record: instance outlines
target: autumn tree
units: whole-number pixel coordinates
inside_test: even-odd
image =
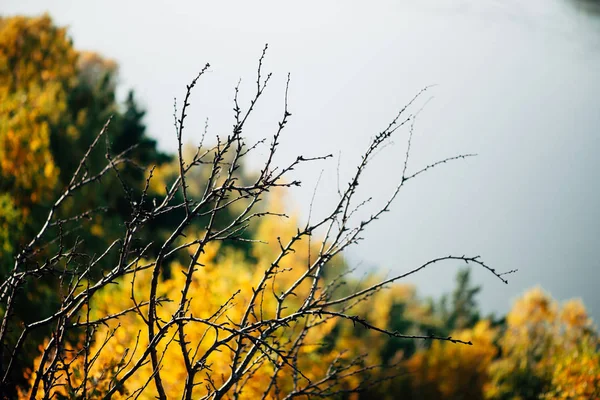
[[[397,292],[391,296],[392,304],[387,321],[389,329],[416,334],[457,337],[472,341],[474,346],[460,349],[435,342],[407,341],[391,337],[387,338],[381,352],[383,361],[388,363],[388,369],[394,368],[398,372],[396,376],[361,394],[360,399],[394,399],[398,397],[420,399],[435,398],[454,399],[475,399],[483,397],[483,384],[487,382],[488,368],[497,351],[494,344],[497,321],[491,317],[481,320],[476,297],[481,287],[472,285],[469,268],[460,268],[456,276],[456,286],[450,294],[443,294],[438,301],[431,298],[421,299],[416,294],[416,288],[410,286],[394,287],[389,292]]]
[[[554,367],[550,384],[550,389],[542,395],[542,399],[571,399],[575,400],[594,399],[600,399],[600,344],[597,335],[584,335],[574,346],[570,346],[564,353],[553,357]]]
[[[506,318],[507,324],[504,332],[499,341],[501,356],[490,367],[491,380],[486,389],[487,397],[491,399],[526,399],[551,398],[590,399],[598,396],[597,384],[600,380],[598,361],[600,350],[597,333],[581,301],[571,300],[561,306],[538,287],[527,292],[516,302]]]
[[[100,129],[111,115],[113,124],[110,147],[117,154],[127,150],[130,163],[119,174],[131,191],[141,192],[145,181],[143,169],[134,165],[150,163],[162,164],[170,158],[157,150],[155,141],[146,136],[143,121],[144,111],[139,108],[131,91],[124,104],[117,103],[116,94],[117,64],[94,53],[75,50],[66,28],[56,27],[48,15],[38,17],[0,17],[0,277],[6,280],[14,267],[15,257],[35,234],[53,201],[69,183],[73,173]],[[105,185],[72,194],[56,212],[59,218],[81,215],[76,235],[85,242],[90,255],[102,251],[117,236],[130,211],[124,193],[110,189],[119,184],[118,178],[106,176]],[[14,320],[24,324],[40,319],[61,303],[57,295],[60,280],[55,275],[42,280],[28,282],[18,294],[18,304],[11,309]],[[90,173],[105,160],[105,153],[98,149],[88,155]],[[32,359],[37,352],[37,345],[27,343],[21,349],[23,360]],[[59,243],[49,242],[41,252],[49,257],[59,249]],[[40,340],[50,332],[39,330],[32,335]],[[16,368],[13,380],[18,380],[21,374]],[[6,334],[10,336],[15,330],[8,329]]]
[[[479,320],[471,326],[450,332],[450,336],[472,341],[473,346],[452,346],[451,343],[434,341],[428,346],[424,346],[398,364],[402,375],[370,391],[360,398],[451,399],[596,399],[600,394],[600,344],[597,329],[592,322],[580,300],[570,300],[561,305],[537,287],[528,291],[516,301],[502,324],[492,317]],[[458,276],[458,287],[470,287],[465,282],[462,270]]]
[[[517,300],[507,315],[503,324],[499,324],[490,317],[481,320],[472,327],[452,332],[450,336],[458,336],[473,341],[474,347],[455,347],[434,341],[430,347],[417,352],[403,364],[410,372],[407,385],[401,388],[402,398],[487,399],[503,399],[510,400],[533,399],[594,399],[599,396],[600,370],[600,344],[597,331],[580,300],[569,300],[561,305],[548,294],[537,287],[528,291]]]
[[[54,27],[48,17],[32,19],[23,17],[7,18],[1,17],[0,23],[0,184],[3,225],[14,230],[4,231],[1,257],[4,274],[7,267],[4,260],[10,259],[19,244],[14,238],[24,234],[23,228],[35,205],[50,198],[58,179],[58,169],[51,151],[50,138],[52,125],[58,124],[67,109],[67,91],[75,79],[77,55],[73,49],[64,29]],[[73,130],[69,128],[67,134]]]
[[[157,151],[155,141],[147,137],[142,120],[144,113],[136,103],[134,95],[131,91],[124,104],[119,104],[115,96],[117,73],[117,64],[94,53],[75,50],[65,28],[55,26],[48,15],[36,18],[20,17],[0,18],[0,98],[2,110],[0,114],[0,184],[0,221],[11,230],[4,231],[0,250],[2,275],[9,269],[17,248],[24,245],[23,238],[34,235],[34,222],[42,218],[51,200],[67,185],[80,160],[107,119],[112,115],[111,149],[117,154],[133,146],[127,157],[133,162],[121,174],[133,191],[143,189],[144,176],[142,170],[134,167],[134,163],[162,163],[168,160],[167,156]],[[80,204],[97,208],[107,208],[120,215],[117,219],[95,213],[93,222],[80,233],[85,236],[90,235],[88,243],[108,241],[112,233],[106,230],[111,224],[116,231],[130,210],[126,209],[123,194],[105,189],[99,193],[81,191],[68,201],[74,213]],[[105,157],[99,150],[89,155],[91,169],[95,168]],[[93,235],[92,225],[98,233]],[[103,232],[99,232],[100,225],[104,227]]]
[[[474,327],[453,331],[450,337],[461,337],[471,341],[474,346],[447,346],[446,343],[433,342],[430,348],[422,350],[417,353],[407,361],[406,367],[410,374],[410,395],[406,398],[421,399],[474,399],[484,399],[484,386],[489,380],[489,368],[498,351],[494,344],[496,332],[490,325],[490,321],[484,320],[476,323]]]

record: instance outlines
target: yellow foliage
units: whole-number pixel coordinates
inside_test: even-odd
[[[411,382],[415,398],[432,399],[460,399],[464,398],[473,399],[483,398],[483,387],[488,380],[488,369],[497,352],[494,342],[497,330],[490,327],[489,320],[478,321],[474,328],[453,332],[451,336],[465,341],[469,340],[474,344],[471,346],[443,341],[434,341],[429,349],[417,352],[406,364],[411,377]]]
[[[54,129],[72,140],[79,138],[79,128],[85,124],[87,110],[81,110],[73,122],[68,114],[67,96],[70,91],[82,80],[92,83],[109,72],[113,76],[117,69],[115,61],[105,59],[93,52],[78,52],[74,49],[66,28],[54,26],[49,15],[33,18],[19,16],[8,18],[0,17],[0,175],[1,189],[8,190],[13,194],[15,203],[26,210],[34,204],[49,199],[58,181],[59,171],[51,152],[50,141]]]
[[[76,82],[76,63],[77,55],[68,36],[65,28],[56,28],[48,15],[36,18],[17,17],[7,18],[0,18],[0,177],[12,190],[16,195],[15,201],[18,206],[25,208],[48,197],[57,180],[57,169],[50,151],[50,128],[59,122],[66,109],[67,89]]]
[[[575,349],[569,351],[553,360],[554,369],[552,374],[551,389],[548,393],[544,394],[543,399],[596,400],[600,399],[600,353],[598,350],[600,343],[597,338],[581,338]]]
[[[193,362],[199,361],[217,339],[222,339],[230,333],[226,329],[241,321],[257,284],[279,250],[278,236],[284,244],[296,231],[295,217],[283,224],[280,219],[272,218],[261,223],[257,236],[270,239],[267,244],[257,243],[252,251],[256,261],[249,260],[242,253],[229,249],[223,250],[215,242],[208,245],[199,260],[202,266],[194,273],[189,292],[190,304],[186,315],[208,320],[240,289],[220,316],[212,320],[221,326],[218,330],[199,322],[186,322],[186,340],[192,350]],[[298,368],[314,381],[325,376],[330,365],[339,357],[349,361],[365,349],[365,343],[370,343],[367,362],[378,362],[378,351],[374,351],[383,341],[382,335],[369,331],[361,338],[351,334],[353,327],[351,322],[340,323],[342,330],[331,337],[337,321],[324,317],[311,316],[297,320],[268,340],[271,345],[289,350],[305,323],[313,324],[298,352]],[[142,306],[141,313],[131,312],[109,321],[95,333],[91,354],[100,353],[90,370],[89,389],[93,386],[105,390],[116,373],[118,366],[132,359],[134,364],[148,346],[147,328],[143,320],[148,310]],[[148,300],[151,270],[147,269],[105,288],[95,297],[90,310],[90,320],[101,318]],[[307,243],[303,243],[283,260],[275,279],[271,281],[257,303],[251,322],[276,316],[277,302],[273,293],[278,294],[298,278],[307,268],[308,258]],[[187,373],[179,344],[171,340],[177,332],[173,326],[157,348],[163,359],[162,379],[169,397],[181,397]],[[195,382],[200,383],[194,390],[193,398],[197,398],[207,393],[205,381],[209,373],[217,385],[223,383],[223,376],[228,376],[236,344],[233,340],[230,348],[222,346],[219,352],[212,352],[204,362],[207,368],[196,375]],[[184,266],[175,263],[171,265],[172,279],[159,281],[159,295],[171,301],[161,303],[157,315],[163,321],[169,321],[178,309],[182,289],[185,283]],[[261,398],[275,370],[273,363],[266,361],[258,365],[239,398],[250,399]],[[389,311],[386,291],[381,291],[372,300],[379,303],[377,308],[364,302],[356,310],[357,315],[363,312],[371,320],[385,318]],[[144,366],[125,383],[123,397],[142,387],[153,374],[149,363]],[[283,315],[290,315],[300,307],[310,288],[306,285],[301,285],[285,304],[286,308]],[[292,390],[292,368],[284,367],[279,373],[278,387],[284,392]],[[71,386],[75,387],[82,383],[83,355],[72,356],[72,367],[81,372],[71,378]],[[361,383],[359,374],[340,379],[340,383],[349,389]],[[156,394],[154,384],[150,383],[141,398],[153,399]],[[67,394],[67,386],[58,386],[54,392]],[[332,340],[333,345],[324,350],[323,344]],[[255,362],[265,355],[260,351],[255,357]],[[29,374],[30,383],[35,379],[35,374]],[[357,370],[360,365],[355,365],[349,371]],[[133,292],[136,303],[130,298]],[[104,344],[105,337],[111,338]],[[36,368],[41,361],[35,361]],[[64,378],[60,383],[66,385]]]
[[[544,398],[586,399],[595,397],[581,397],[579,393],[593,394],[599,380],[598,353],[599,346],[591,321],[581,301],[571,299],[560,307],[557,302],[539,288],[534,288],[523,295],[515,304],[507,316],[507,325],[505,333],[499,341],[502,357],[493,363],[490,370],[493,379],[486,388],[487,397],[492,399],[501,398],[521,398],[530,393],[545,393]]]
[[[570,300],[565,303],[562,307],[560,314],[560,318],[561,322],[570,328],[575,329],[584,329],[590,327],[591,321],[583,304],[581,300],[577,299],[578,300]]]
[[[572,299],[561,306],[539,287],[528,291],[518,299],[506,317],[506,325],[504,329],[490,327],[489,321],[484,320],[477,323],[473,329],[451,333],[452,337],[472,340],[474,346],[462,346],[444,342],[434,342],[429,349],[417,352],[406,364],[409,372],[412,398],[425,399],[493,399],[514,400],[534,398],[553,399],[600,399],[600,344],[591,321],[581,301]]]

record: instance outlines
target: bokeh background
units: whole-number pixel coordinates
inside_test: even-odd
[[[291,73],[289,104],[292,117],[283,137],[278,163],[291,158],[332,153],[335,159],[305,167],[295,172],[305,185],[286,194],[286,206],[302,220],[308,218],[312,194],[316,193],[312,216],[323,215],[337,198],[337,180],[346,181],[373,136],[423,87],[434,84],[416,107],[425,106],[417,118],[409,168],[415,170],[437,160],[462,153],[478,153],[477,157],[445,165],[411,182],[387,214],[366,232],[365,239],[346,254],[347,265],[357,268],[356,276],[372,271],[391,275],[410,270],[429,259],[450,254],[479,255],[497,271],[517,269],[506,285],[483,269],[471,269],[471,284],[484,288],[476,295],[482,314],[505,315],[526,290],[539,285],[559,301],[580,297],[596,324],[600,319],[600,258],[598,252],[600,229],[600,2],[591,0],[486,0],[304,1],[293,4],[274,1],[228,2],[105,1],[101,2],[4,0],[0,6],[2,16],[39,16],[47,12],[57,26],[67,26],[75,48],[96,52],[118,64],[117,98],[123,103],[133,88],[138,105],[147,111],[143,119],[148,137],[156,139],[159,151],[173,153],[177,144],[173,122],[173,99],[184,96],[185,87],[207,61],[212,65],[193,95],[185,141],[198,142],[208,120],[208,135],[227,134],[233,122],[232,102],[235,84],[241,79],[242,100],[250,99],[255,83],[257,60],[265,43],[269,44],[265,67],[275,75],[244,135],[253,142],[271,134],[281,114],[287,72]],[[360,190],[363,197],[373,196],[372,210],[383,203],[401,177],[407,134],[404,130],[377,156]],[[416,286],[419,296],[436,298],[453,290],[458,265],[447,263],[429,268],[405,281]],[[249,163],[248,170],[259,165],[262,150]],[[544,297],[538,291],[528,299]]]
[[[499,270],[519,269],[506,286],[483,271],[473,271],[475,281],[484,285],[480,303],[486,311],[506,312],[514,298],[532,285],[541,285],[559,299],[582,297],[597,322],[600,318],[600,260],[597,249],[600,236],[600,122],[600,15],[598,3],[572,0],[492,1],[451,0],[348,2],[305,1],[292,5],[275,2],[176,2],[107,1],[95,2],[3,1],[3,13],[36,15],[48,11],[58,25],[68,25],[77,48],[93,50],[118,61],[121,96],[132,87],[147,110],[148,133],[157,139],[160,149],[174,150],[176,143],[172,121],[173,97],[181,97],[186,84],[207,61],[213,66],[195,95],[188,132],[190,142],[198,138],[208,117],[210,134],[227,132],[232,122],[231,103],[234,86],[240,78],[249,96],[257,60],[264,43],[270,44],[266,67],[276,75],[259,112],[245,134],[258,140],[274,127],[280,112],[286,73],[291,72],[290,108],[294,115],[281,147],[286,156],[333,153],[341,156],[340,175],[346,177],[370,139],[421,87],[437,84],[429,93],[434,96],[417,120],[412,166],[417,167],[442,157],[464,152],[480,154],[477,158],[442,168],[412,184],[384,220],[369,231],[363,243],[349,254],[350,260],[364,268],[378,268],[396,273],[436,255],[455,253],[478,254]],[[297,210],[305,216],[320,169],[325,169],[316,201],[316,211],[325,210],[334,198],[337,160],[300,171],[305,187],[291,194]],[[379,155],[373,174],[362,189],[382,202],[394,186],[405,149],[404,137],[397,137],[394,144]],[[425,295],[434,295],[451,288],[455,267],[438,265],[411,279]]]

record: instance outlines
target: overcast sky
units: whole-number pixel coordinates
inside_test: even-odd
[[[173,96],[182,97],[186,85],[207,61],[213,65],[192,98],[188,139],[196,142],[208,116],[210,133],[226,133],[231,125],[233,88],[240,78],[247,99],[253,89],[257,59],[265,42],[270,45],[265,67],[274,73],[273,82],[245,134],[253,141],[271,134],[282,111],[283,90],[287,72],[291,72],[290,109],[293,115],[282,143],[281,158],[341,152],[341,177],[348,177],[369,141],[420,88],[434,83],[433,98],[418,118],[411,162],[413,170],[439,158],[464,153],[478,153],[479,157],[440,168],[409,185],[389,214],[367,231],[366,240],[347,255],[352,263],[396,274],[440,255],[480,255],[491,266],[499,270],[519,269],[506,286],[485,271],[474,269],[475,282],[485,285],[480,300],[485,311],[507,312],[513,300],[526,289],[539,284],[560,300],[581,296],[597,322],[600,318],[600,265],[599,248],[600,230],[600,22],[567,0],[407,0],[359,2],[341,1],[263,2],[56,1],[49,7],[47,1],[3,0],[2,13],[36,15],[47,10],[58,24],[69,26],[76,48],[96,51],[119,62],[121,88],[133,88],[148,112],[146,121],[150,134],[158,139],[162,149],[173,150],[176,143],[172,123]],[[379,156],[362,188],[362,196],[375,195],[374,207],[384,201],[400,177],[406,134],[402,131]],[[306,215],[313,188],[322,168],[326,168],[318,191],[316,213],[322,212],[335,200],[336,160],[299,171],[306,186],[290,195],[296,210]],[[452,263],[431,267],[411,280],[423,295],[437,295],[452,288],[457,265]]]

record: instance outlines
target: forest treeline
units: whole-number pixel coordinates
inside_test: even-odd
[[[132,90],[123,102],[117,101],[118,63],[96,53],[75,49],[66,27],[56,26],[48,15],[37,17],[0,17],[0,281],[4,282],[10,274],[21,251],[45,222],[47,213],[69,182],[80,161],[110,117],[107,141],[92,151],[85,166],[93,176],[109,154],[119,154],[127,150],[127,162],[118,167],[118,174],[103,176],[101,185],[75,192],[56,213],[66,216],[77,215],[77,219],[52,228],[59,232],[72,230],[88,255],[100,254],[119,237],[132,212],[130,199],[143,194],[150,202],[161,199],[182,168],[175,155],[160,151],[144,125],[144,112]],[[325,318],[311,329],[294,356],[308,380],[317,381],[324,373],[331,377],[338,359],[358,359],[357,365],[346,367],[337,375],[335,397],[369,399],[600,399],[600,345],[598,333],[581,301],[573,300],[560,304],[539,287],[523,293],[505,316],[483,316],[476,300],[481,289],[470,282],[470,269],[459,269],[454,291],[437,299],[422,299],[414,286],[395,282],[375,291],[352,307],[366,321],[406,335],[452,337],[472,345],[448,341],[395,338],[351,321]],[[282,221],[266,218],[239,233],[238,240],[211,243],[203,250],[200,267],[189,283],[189,315],[215,315],[227,304],[222,325],[242,316],[245,304],[255,291],[254,284],[284,243],[301,226],[296,218]],[[142,313],[124,313],[95,326],[92,335],[75,331],[64,338],[68,348],[60,362],[72,373],[58,376],[54,385],[36,393],[34,397],[81,398],[78,388],[85,387],[85,398],[102,398],[118,377],[128,359],[144,352],[148,342],[141,332],[145,323]],[[44,366],[43,350],[53,338],[52,325],[31,332],[16,358],[3,347],[0,354],[0,374],[8,373],[11,384],[2,388],[4,398],[28,398],[37,374]],[[56,279],[37,279],[16,294],[9,319],[5,318],[6,302],[0,303],[0,315],[9,322],[6,342],[17,341],[18,328],[44,318],[60,305],[65,284],[58,274]],[[148,302],[144,289],[152,278],[149,269],[138,272],[133,287],[124,278],[106,286],[81,310],[81,318],[99,319]],[[282,370],[267,361],[250,371],[241,398],[261,398],[274,374],[282,374],[281,386],[266,390],[274,398],[298,383],[297,370]],[[163,349],[163,386],[168,397],[180,397],[187,370],[180,353],[167,343]],[[180,273],[194,250],[190,247],[189,254],[173,256],[160,276],[159,295],[165,299],[177,299],[188,275]],[[154,386],[147,384],[154,372],[149,363],[140,367],[114,394],[115,399],[141,393],[142,398],[155,398]],[[311,256],[310,246],[291,253],[278,286],[293,282]],[[140,235],[149,239],[165,238],[175,229],[173,219],[156,217]],[[343,292],[367,287],[378,278],[374,275],[360,280],[350,275],[336,283],[333,273],[323,278]],[[199,168],[187,180],[187,192],[178,192],[177,197],[203,193],[210,169]],[[232,361],[222,352],[204,361],[206,372],[218,377]],[[201,354],[214,340],[204,340],[217,332],[199,329],[188,334],[187,339]],[[107,255],[91,273],[101,277],[118,259],[118,253]],[[271,192],[268,210],[284,210],[284,191]],[[177,302],[164,301],[158,311],[159,319],[177,312]],[[208,217],[196,219],[190,230],[201,236]],[[214,224],[225,226],[235,217],[226,210]],[[339,272],[349,268],[338,256],[329,268]],[[52,241],[43,251],[50,257],[61,245]],[[241,170],[240,179],[251,182],[257,172]],[[209,388],[199,383],[194,390],[195,397],[203,395]],[[194,146],[183,147],[184,157],[193,158]],[[144,257],[150,258],[160,250],[150,246]],[[298,286],[298,299],[310,288]],[[149,166],[155,166],[148,187]],[[368,364],[384,366],[376,369],[363,368]],[[264,302],[275,301],[265,295]]]

